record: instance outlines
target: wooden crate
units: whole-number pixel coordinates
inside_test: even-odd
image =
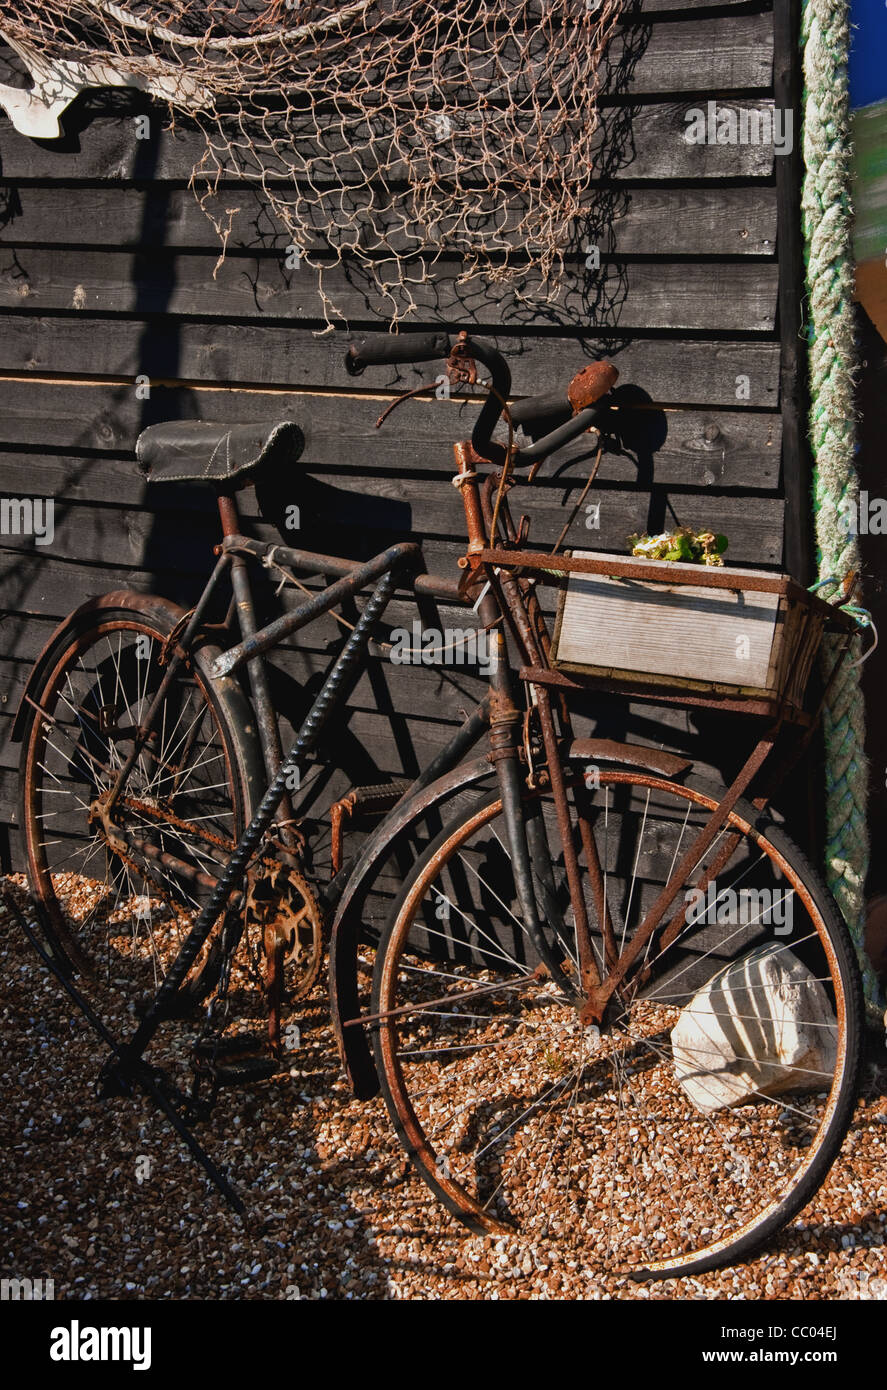
[[[627,680],[664,689],[782,701],[799,709],[825,624],[835,611],[786,576],[722,567],[706,567],[589,552],[575,552],[569,559],[571,570],[560,603],[552,653],[552,665],[565,671],[617,681]],[[574,563],[586,571],[576,573]]]

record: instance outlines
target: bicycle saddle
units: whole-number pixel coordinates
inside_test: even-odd
[[[261,423],[231,424],[185,420],[164,422],[147,428],[139,435],[136,446],[136,456],[140,469],[149,482],[203,482],[221,489],[248,487],[258,469],[293,462],[304,446],[304,436],[295,421],[283,421],[270,426]]]

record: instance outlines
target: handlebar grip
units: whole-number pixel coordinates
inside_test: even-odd
[[[394,335],[386,333],[368,335],[350,345],[345,357],[345,368],[352,377],[361,374],[366,366],[373,365],[421,362],[447,358],[451,349],[447,333]]]
[[[571,415],[572,410],[565,391],[559,389],[551,392],[521,399],[510,406],[510,412],[513,423],[520,426],[528,425],[533,426],[537,423],[555,417]]]
[[[515,456],[513,464],[517,467],[540,462],[565,444],[592,427],[598,427],[608,412],[608,405],[604,403],[590,406],[579,411],[568,420],[548,433],[531,445],[521,448]]]

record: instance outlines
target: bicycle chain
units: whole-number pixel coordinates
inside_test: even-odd
[[[163,818],[165,823],[169,823],[179,829],[186,830],[208,843],[224,849],[230,854],[236,849],[236,841],[226,839],[207,830],[194,827],[192,823],[172,812],[142,801],[140,799],[124,795],[118,799],[118,803],[157,819]]]

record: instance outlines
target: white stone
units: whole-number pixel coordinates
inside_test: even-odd
[[[798,957],[780,944],[761,946],[717,973],[684,1008],[671,1036],[675,1074],[693,1106],[705,1113],[788,1091],[824,1091],[830,1088],[835,1066],[837,1042],[836,1021],[824,989]]]

